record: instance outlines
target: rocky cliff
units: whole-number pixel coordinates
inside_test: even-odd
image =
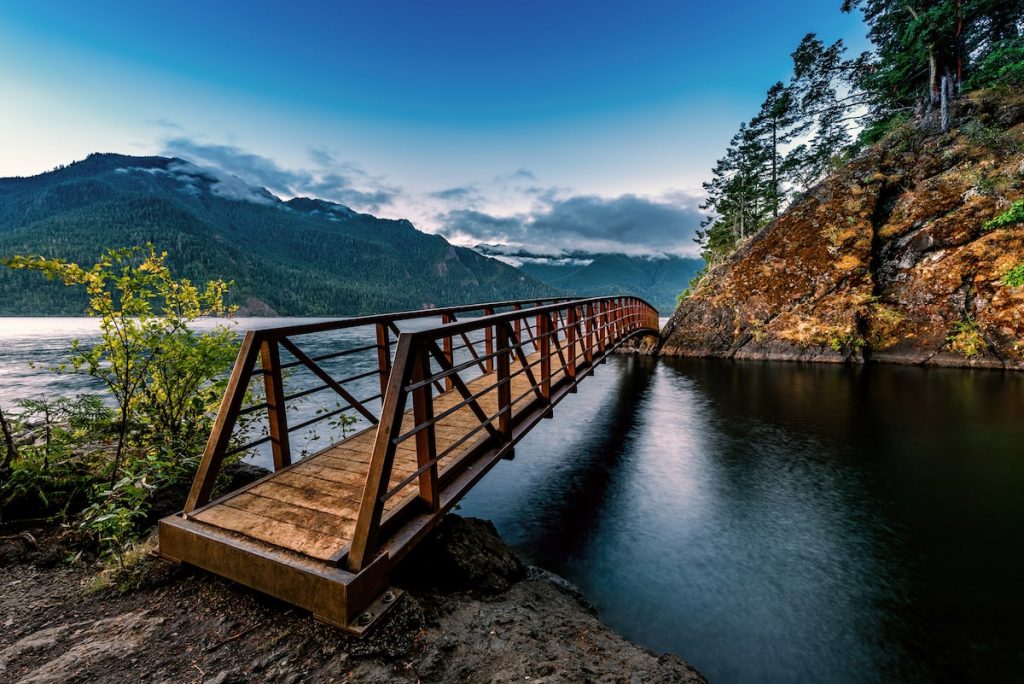
[[[886,361],[904,363],[1024,369],[1024,176],[1024,95],[975,93],[962,99],[957,128],[946,134],[929,133],[924,125],[905,123],[792,204],[787,211],[718,267],[682,302],[662,332],[661,354],[673,355],[842,362]]]

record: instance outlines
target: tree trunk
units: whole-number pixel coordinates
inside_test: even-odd
[[[941,86],[939,74],[938,61],[934,46],[929,47],[929,76],[930,102],[933,106],[940,103],[941,98]]]
[[[777,122],[773,122],[772,129],[772,190],[773,212],[774,218],[778,218],[779,213],[778,186],[778,171],[777,167],[778,155],[777,149],[778,145],[777,138]]]
[[[6,469],[12,462],[18,458],[17,449],[15,444],[10,426],[3,412],[2,407],[0,407],[0,428],[2,430],[6,451],[2,464],[0,464],[0,469]]]
[[[116,483],[119,472],[127,435],[128,423],[128,415],[126,410],[121,410],[121,421],[113,465],[111,471],[110,486],[112,487]]]
[[[951,78],[948,72],[943,75],[941,81],[941,131],[944,133],[949,130],[949,105],[950,93],[952,89]]]

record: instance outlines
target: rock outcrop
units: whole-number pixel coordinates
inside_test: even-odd
[[[1024,369],[1024,288],[1007,274],[1024,263],[1024,224],[1012,220],[990,223],[997,216],[1015,213],[1013,203],[1024,197],[1024,96],[978,92],[963,98],[958,128],[947,134],[928,134],[912,124],[902,126],[797,200],[780,218],[746,243],[725,263],[715,268],[680,305],[662,332],[660,353],[667,355],[843,362],[886,361],[903,363]]]

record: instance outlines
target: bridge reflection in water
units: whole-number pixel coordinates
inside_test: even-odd
[[[165,557],[195,565],[312,611],[316,618],[359,634],[367,631],[395,599],[399,591],[387,588],[393,567],[497,461],[512,457],[514,445],[616,348],[633,337],[657,335],[658,314],[647,302],[631,296],[585,299],[538,300],[471,305],[251,331],[244,337],[222,404],[183,512],[160,521],[160,551]],[[214,485],[224,458],[270,442],[275,473],[211,502]],[[351,411],[358,413],[372,426],[293,464],[289,434]],[[362,328],[375,343],[351,346],[310,357],[298,346],[305,335]],[[293,425],[289,423],[289,403],[328,390],[341,397],[338,407]],[[368,356],[376,357],[372,369],[337,379],[323,368],[326,363]],[[242,417],[266,415],[266,435],[244,445],[236,427]],[[350,389],[376,375],[380,390],[373,396],[357,398]],[[297,373],[315,376],[320,384],[288,393]],[[437,318],[441,324],[413,331],[402,331],[402,324]]]

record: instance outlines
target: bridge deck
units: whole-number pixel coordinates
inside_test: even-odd
[[[386,591],[395,565],[438,524],[443,516],[499,459],[512,456],[514,445],[611,352],[630,336],[657,334],[657,312],[645,302],[628,296],[480,304],[272,328],[246,333],[183,512],[160,520],[160,551],[165,557],[195,565],[311,611],[317,619],[363,634],[394,602],[397,590]],[[358,413],[375,425],[299,462],[291,463],[290,434],[347,411]],[[216,500],[210,501],[224,457],[270,442],[276,472]],[[289,427],[288,402],[331,389],[346,405]],[[265,436],[241,445],[234,433],[240,415],[266,415]],[[300,348],[313,335],[358,329],[365,332],[321,346],[312,357]],[[408,331],[398,328],[398,321],[440,317],[441,325]],[[291,368],[315,376],[322,385],[293,387]],[[359,399],[351,392],[362,392],[375,376],[380,393]],[[338,378],[320,365],[326,362],[343,371],[351,363],[351,376]],[[254,392],[251,385],[261,378],[264,392]]]
[[[223,498],[191,516],[195,520],[325,562],[343,555],[351,543],[374,444],[374,430],[366,430]],[[442,453],[481,423],[467,405],[435,423],[437,451]],[[404,442],[398,446],[388,489],[393,489],[417,470],[417,457],[414,445]],[[498,409],[497,389],[493,387],[495,371],[491,371],[466,384],[473,393],[484,391],[478,401],[487,415],[495,415]],[[451,467],[471,449],[474,440],[468,440],[438,462],[442,480]],[[434,396],[435,413],[440,413],[462,402],[462,395],[454,389]],[[416,487],[407,487],[404,494],[387,499],[384,506],[385,516],[417,496]],[[532,386],[524,373],[512,376],[512,396],[517,397],[530,392]],[[552,384],[558,383],[565,375],[561,370],[552,370]],[[540,360],[539,352],[526,357],[531,365]],[[517,360],[510,365],[514,375],[522,367]],[[514,417],[528,405],[520,401],[520,411],[513,410]],[[405,414],[412,421],[412,409]]]

